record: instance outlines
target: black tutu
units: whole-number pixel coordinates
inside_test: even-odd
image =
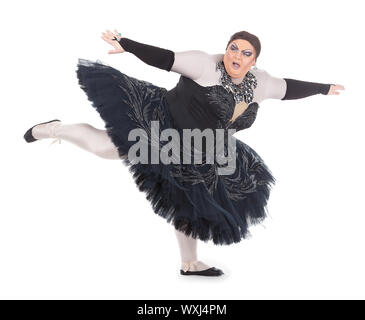
[[[218,175],[216,164],[151,164],[135,163],[127,158],[129,148],[137,142],[128,140],[129,131],[136,128],[144,129],[147,133],[149,144],[151,137],[150,124],[152,120],[158,121],[160,131],[169,128],[176,128],[170,114],[165,96],[167,89],[127,75],[114,68],[103,63],[99,60],[93,61],[79,58],[76,71],[80,86],[105,123],[107,133],[117,148],[122,161],[129,169],[139,190],[145,193],[155,213],[164,218],[176,228],[186,234],[204,241],[212,240],[214,244],[226,245],[239,242],[243,239],[250,237],[249,226],[262,222],[268,216],[267,203],[272,185],[276,182],[274,177],[259,155],[251,147],[236,138],[236,168],[234,173],[229,175]]]

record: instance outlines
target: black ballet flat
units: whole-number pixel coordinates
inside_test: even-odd
[[[217,268],[213,267],[210,268],[205,270],[199,271],[182,271],[184,270],[180,269],[180,274],[183,275],[192,275],[209,276],[220,276],[224,274],[225,273],[221,270]]]
[[[24,140],[25,138],[26,142],[30,143],[31,142],[37,141],[39,139],[34,138],[32,134],[32,129],[36,126],[42,124],[44,124],[49,123],[55,121],[59,121],[61,120],[55,119],[50,121],[39,123],[35,125],[29,129],[28,129],[24,135]]]

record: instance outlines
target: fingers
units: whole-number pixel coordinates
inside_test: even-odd
[[[107,29],[107,35],[111,40],[117,35],[114,35],[111,31]]]
[[[109,42],[109,40],[103,33],[101,37],[101,38],[107,42]]]
[[[118,33],[117,29],[114,29],[114,31],[118,40],[122,37],[120,36],[119,35],[119,31]]]
[[[331,84],[330,91],[329,89],[328,95],[338,95],[341,93],[337,91],[340,90],[345,90],[345,87],[341,85],[335,84]]]
[[[114,43],[113,42],[112,38],[110,38],[107,34],[103,32],[101,38],[110,44]]]
[[[335,95],[339,95],[341,93],[336,90],[345,90],[344,86],[340,85],[335,85],[334,89],[334,93]]]
[[[102,32],[102,34],[101,38],[105,41],[110,44],[114,47],[114,50],[110,50],[109,49],[108,54],[114,54],[121,53],[125,51],[121,46],[119,42],[120,39],[122,38],[119,34],[117,30],[118,29],[114,29],[115,34],[108,29],[104,32]],[[116,37],[117,41],[115,41],[115,39]]]
[[[344,86],[337,84],[333,84],[332,86],[334,90],[345,90]]]
[[[345,87],[339,84],[334,84],[330,86],[332,87],[331,88],[329,92],[328,91],[328,95],[338,95],[341,93],[337,90],[345,90]]]
[[[102,39],[106,41],[111,44],[114,42],[112,42],[114,38],[115,36],[118,40],[119,38],[118,33],[115,29],[116,33],[117,34],[114,34],[109,30],[107,28],[106,32],[102,32]]]

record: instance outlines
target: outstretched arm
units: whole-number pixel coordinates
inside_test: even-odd
[[[314,95],[319,94],[327,95],[332,84],[325,84],[321,83],[309,82],[299,80],[284,78],[284,81],[286,81],[286,88],[285,96],[280,100],[286,100],[299,99]]]
[[[136,56],[141,60],[147,64],[167,71],[171,71],[170,70],[174,61],[174,52],[170,50],[161,48],[154,46],[141,43],[130,39],[123,36],[118,42],[126,52],[130,52]]]
[[[162,48],[138,42],[124,37],[118,41],[124,50],[133,54],[147,64],[168,71],[173,71],[194,80],[198,79],[202,76],[205,66],[209,62],[208,58],[208,54],[202,51],[196,50],[177,52]]]
[[[274,77],[265,71],[263,71],[264,95],[264,99],[268,99],[270,98],[275,99],[288,100],[299,99],[307,97],[318,94],[329,95],[336,94],[340,94],[335,90],[342,90],[345,88],[340,85],[311,82],[286,78],[280,78]]]

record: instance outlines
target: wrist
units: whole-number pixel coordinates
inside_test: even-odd
[[[324,84],[321,88],[320,93],[326,95],[328,95],[329,92],[332,84]]]

